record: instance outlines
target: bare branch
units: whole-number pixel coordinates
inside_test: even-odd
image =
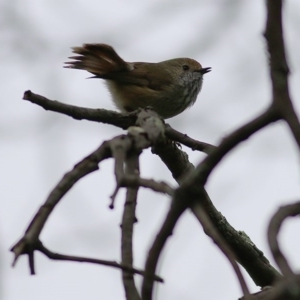
[[[281,275],[270,263],[261,250],[260,251],[247,234],[242,231],[238,231],[230,225],[230,224],[226,219],[214,206],[204,188],[198,201],[194,202],[191,208],[197,218],[197,210],[201,209],[207,214],[214,226],[224,239],[234,253],[238,262],[244,267],[255,283],[257,285],[261,287],[274,284],[277,280],[281,279]]]
[[[121,245],[122,263],[131,266],[133,265],[133,227],[136,220],[135,212],[137,203],[137,198],[139,186],[136,187],[131,187],[127,188],[126,198],[124,206],[121,229]],[[140,300],[141,298],[137,290],[134,280],[133,274],[123,271],[123,283],[127,300]],[[129,175],[139,176],[139,152],[133,152],[129,153],[126,159],[125,177]]]
[[[181,132],[177,131],[174,129],[168,124],[166,124],[165,132],[166,136],[174,141],[178,142],[192,149],[192,150],[196,150],[209,154],[210,152],[216,148],[217,147],[207,143],[201,142],[191,138],[186,134],[182,134]]]
[[[289,69],[286,58],[282,24],[282,0],[275,1],[267,0],[267,19],[265,35],[270,56],[270,73],[272,85],[273,105],[276,110],[278,115],[282,117],[287,122],[298,145],[300,151],[300,126],[298,118],[290,98],[289,91],[288,81]]]
[[[37,94],[35,94],[29,90],[23,94],[23,99],[31,102],[40,106],[46,110],[48,110],[64,114],[77,120],[87,120],[91,121],[104,123],[113,125],[121,128],[126,129],[136,124],[137,118],[141,111],[139,110],[125,115],[117,112],[103,109],[94,109],[81,107],[62,103],[62,102],[47,99],[47,98]],[[181,143],[195,150],[202,151],[208,153],[215,146],[195,140],[174,130],[170,125],[166,124],[161,127],[165,127],[165,135],[170,139]],[[139,122],[142,122],[141,117]]]
[[[112,154],[115,159],[115,165],[116,187],[111,197],[112,201],[110,205],[110,209],[114,207],[114,201],[120,188],[123,187],[142,187],[149,188],[155,191],[168,194],[173,196],[173,189],[167,184],[163,182],[157,182],[151,179],[145,179],[141,178],[135,174],[128,174],[124,172],[124,167],[126,156],[128,156],[128,152],[130,149],[131,144],[126,145],[126,144],[120,141],[119,142],[111,143]],[[137,119],[140,119],[141,114],[141,120],[138,120],[145,129],[138,127],[130,127],[128,130],[128,136],[133,138],[134,140],[135,151],[138,152],[143,151],[141,150],[150,146],[150,142],[156,143],[156,140],[161,138],[163,131],[160,126],[161,124],[159,121],[152,124],[152,119],[148,113],[144,114],[143,110]],[[148,130],[147,134],[145,130]]]
[[[206,181],[213,170],[217,165],[224,157],[227,154],[236,146],[243,141],[249,138],[250,136],[271,123],[277,121],[278,119],[272,107],[271,107],[259,116],[243,126],[236,130],[225,138],[223,140],[218,147],[213,150],[197,167],[195,171],[188,179],[194,182],[191,184],[198,184],[205,185]]]
[[[296,203],[279,208],[272,218],[269,224],[268,229],[268,240],[271,251],[275,260],[283,275],[288,277],[294,275],[294,273],[290,267],[279,246],[277,238],[280,229],[283,222],[287,217],[293,216],[298,216],[300,213],[300,202],[296,202]]]
[[[299,300],[300,294],[300,275],[294,275],[296,276],[285,278],[284,278],[274,286],[268,286],[264,287],[261,291],[238,299],[241,300]]]
[[[10,249],[15,255],[13,266],[21,254],[28,254],[31,274],[34,274],[33,259],[33,251],[35,248],[39,239],[39,236],[47,220],[54,208],[65,194],[69,191],[76,182],[88,174],[98,169],[98,162],[111,156],[110,149],[107,142],[104,142],[99,148],[80,162],[70,171],[64,175],[64,176],[50,194],[45,202],[40,208],[29,225],[24,236]]]
[[[205,211],[199,204],[198,206],[196,200],[192,206],[192,210],[199,221],[203,227],[205,233],[209,236],[225,255],[231,264],[239,280],[242,291],[245,296],[249,295],[249,290],[239,267],[236,261],[237,258],[233,251],[232,251],[223,237],[219,233],[216,229],[212,222]]]
[[[131,176],[129,175],[125,175],[122,179],[120,183],[120,186],[125,187],[141,187],[148,188],[154,191],[170,195],[168,196],[173,196],[174,192],[174,189],[172,188],[166,183],[162,181],[158,182],[152,179],[147,179],[141,178],[135,175]]]
[[[236,230],[231,226],[223,215],[216,209],[205,190],[204,188],[200,193],[196,202],[195,205],[201,204],[202,209],[205,211],[210,218],[213,224],[221,234],[237,257],[238,261],[246,270],[257,285],[262,286],[270,285],[280,278],[281,276],[270,263],[263,253],[256,246],[246,234]],[[158,155],[166,165],[171,172],[175,180],[180,184],[181,184],[183,180],[195,167],[189,162],[187,154],[181,150],[174,144],[160,144],[153,147],[154,153]],[[194,211],[194,204],[190,207],[197,218],[197,212]]]
[[[112,150],[119,146],[123,147],[124,151],[129,151],[131,147],[135,147],[137,144],[139,147],[147,147],[151,145],[144,132],[140,132],[135,135],[131,134],[126,136],[122,135],[115,138],[110,141],[104,142],[99,148],[76,165],[73,169],[64,175],[64,176],[50,194],[45,202],[40,208],[34,217],[27,229],[24,236],[10,249],[15,255],[13,265],[17,261],[18,257],[23,254],[28,254],[31,273],[34,274],[33,252],[39,240],[39,236],[48,218],[56,205],[78,180],[90,173],[98,169],[98,163],[107,158],[112,156]],[[139,152],[141,148],[138,149]]]
[[[116,268],[128,272],[132,274],[138,274],[144,277],[145,273],[145,272],[124,264],[120,264],[114,261],[110,261],[106,260],[90,258],[78,256],[66,255],[55,253],[46,248],[40,241],[36,247],[36,250],[41,252],[42,253],[50,259],[54,260],[69,261],[79,262],[83,262],[102,265]],[[163,279],[160,277],[155,275],[154,281],[163,282]]]
[[[133,180],[130,176],[127,180],[124,174],[123,165],[126,159],[135,153],[137,155],[145,148],[149,147],[153,141],[153,143],[162,136],[161,129],[156,130],[151,116],[142,111],[142,116],[140,121],[145,128],[149,130],[149,134],[142,129],[130,128],[128,135],[122,135],[103,143],[99,148],[76,165],[73,170],[65,174],[61,180],[49,195],[44,205],[42,205],[28,227],[23,237],[10,249],[15,253],[14,265],[20,255],[24,254],[28,254],[30,270],[34,275],[34,251],[40,244],[39,236],[48,218],[56,205],[72,186],[80,179],[86,175],[98,169],[98,163],[102,160],[114,155],[116,162],[116,168],[115,172],[117,180],[117,185],[120,186],[120,181],[122,184],[135,185],[142,184],[149,188],[153,187],[157,190],[166,191],[172,194],[172,189],[165,184],[139,178]],[[122,178],[125,178],[124,183]]]
[[[34,93],[29,90],[24,93],[23,99],[31,102],[38,105],[47,110],[64,114],[77,120],[87,120],[91,121],[100,122],[113,125],[121,128],[126,129],[130,126],[134,125],[136,120],[136,114],[131,114],[123,115],[117,112],[103,109],[95,109],[80,107],[63,103],[58,101],[48,99],[44,97]]]
[[[155,272],[159,257],[167,240],[172,234],[174,228],[178,220],[182,214],[188,207],[193,198],[187,197],[182,197],[181,190],[180,188],[175,191],[174,199],[173,197],[171,206],[163,224],[156,237],[148,253],[148,254],[145,266],[145,275],[142,286],[142,300],[152,300],[153,284],[153,276]]]
[[[152,147],[152,152],[158,155],[170,171],[174,179],[180,184],[189,173],[194,170],[194,165],[189,161],[187,153],[179,149],[179,147],[174,143],[170,143],[161,141],[162,142]]]

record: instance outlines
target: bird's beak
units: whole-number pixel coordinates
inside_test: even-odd
[[[211,71],[211,67],[206,67],[208,68],[202,68],[199,70],[197,71],[200,72],[201,74],[205,74]]]

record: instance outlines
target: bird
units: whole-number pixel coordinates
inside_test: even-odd
[[[194,104],[202,87],[203,79],[203,75],[211,71],[210,67],[203,68],[201,64],[195,60],[190,58],[178,58],[162,61],[157,63],[143,62],[125,62],[110,45],[104,44],[84,44],[79,47],[73,47],[72,51],[75,55],[68,57],[72,61],[65,62],[64,68],[78,69],[85,70],[94,75],[89,78],[99,78],[105,80],[115,106],[123,113],[131,112],[141,108],[151,107],[154,111],[164,119],[166,119],[176,116]]]

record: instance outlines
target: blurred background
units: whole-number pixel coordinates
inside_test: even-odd
[[[0,190],[0,298],[7,300],[30,299],[34,300],[67,299],[125,299],[119,270],[96,265],[51,261],[37,252],[35,258],[37,275],[30,277],[27,258],[21,256],[15,268],[10,267],[14,256],[8,250],[21,236],[39,207],[62,176],[84,157],[93,151],[104,141],[125,132],[110,125],[74,120],[66,116],[44,110],[38,106],[22,100],[23,92],[29,89],[50,99],[85,107],[114,109],[109,93],[101,80],[84,80],[90,75],[86,72],[61,68],[71,53],[70,47],[88,43],[106,43],[112,45],[124,60],[156,62],[177,57],[191,57],[201,62],[204,67],[212,67],[212,72],[206,75],[201,96],[192,108],[168,121],[174,128],[199,140],[217,145],[222,138],[263,111],[270,103],[270,85],[266,47],[263,36],[266,14],[264,1],[214,0],[166,0],[128,1],[64,0],[58,1],[42,0],[1,0],[0,5],[0,59],[1,93],[0,128],[1,147]],[[223,160],[208,179],[207,190],[217,208],[236,229],[245,231],[273,263],[266,240],[266,229],[270,218],[279,206],[299,199],[299,154],[287,126],[280,121],[264,129],[240,145]],[[124,191],[119,194],[114,211],[107,208],[115,185],[112,160],[101,163],[100,170],[81,180],[62,200],[50,217],[41,236],[42,243],[51,250],[63,253],[120,261],[120,222],[124,199]],[[207,299],[237,299],[242,294],[236,277],[226,259],[206,235],[190,212],[185,212],[162,255],[158,272],[166,281],[156,289],[155,299]],[[170,203],[170,198],[140,189],[134,244],[135,267],[143,268],[148,249],[161,225]],[[284,18],[285,39],[291,72],[290,91],[299,114],[300,76],[300,3],[296,0],[285,1]],[[285,223],[280,236],[280,240],[294,270],[299,270],[300,243],[299,238],[300,223],[297,219]],[[169,172],[159,159],[147,150],[141,155],[141,173],[143,177],[166,181],[176,186]],[[182,147],[194,164],[199,163],[205,155]],[[260,290],[246,277],[252,292]],[[141,278],[136,274],[136,282],[140,286]]]

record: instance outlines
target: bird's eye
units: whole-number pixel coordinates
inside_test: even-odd
[[[189,70],[189,66],[188,65],[184,65],[183,64],[182,69],[185,71]]]

